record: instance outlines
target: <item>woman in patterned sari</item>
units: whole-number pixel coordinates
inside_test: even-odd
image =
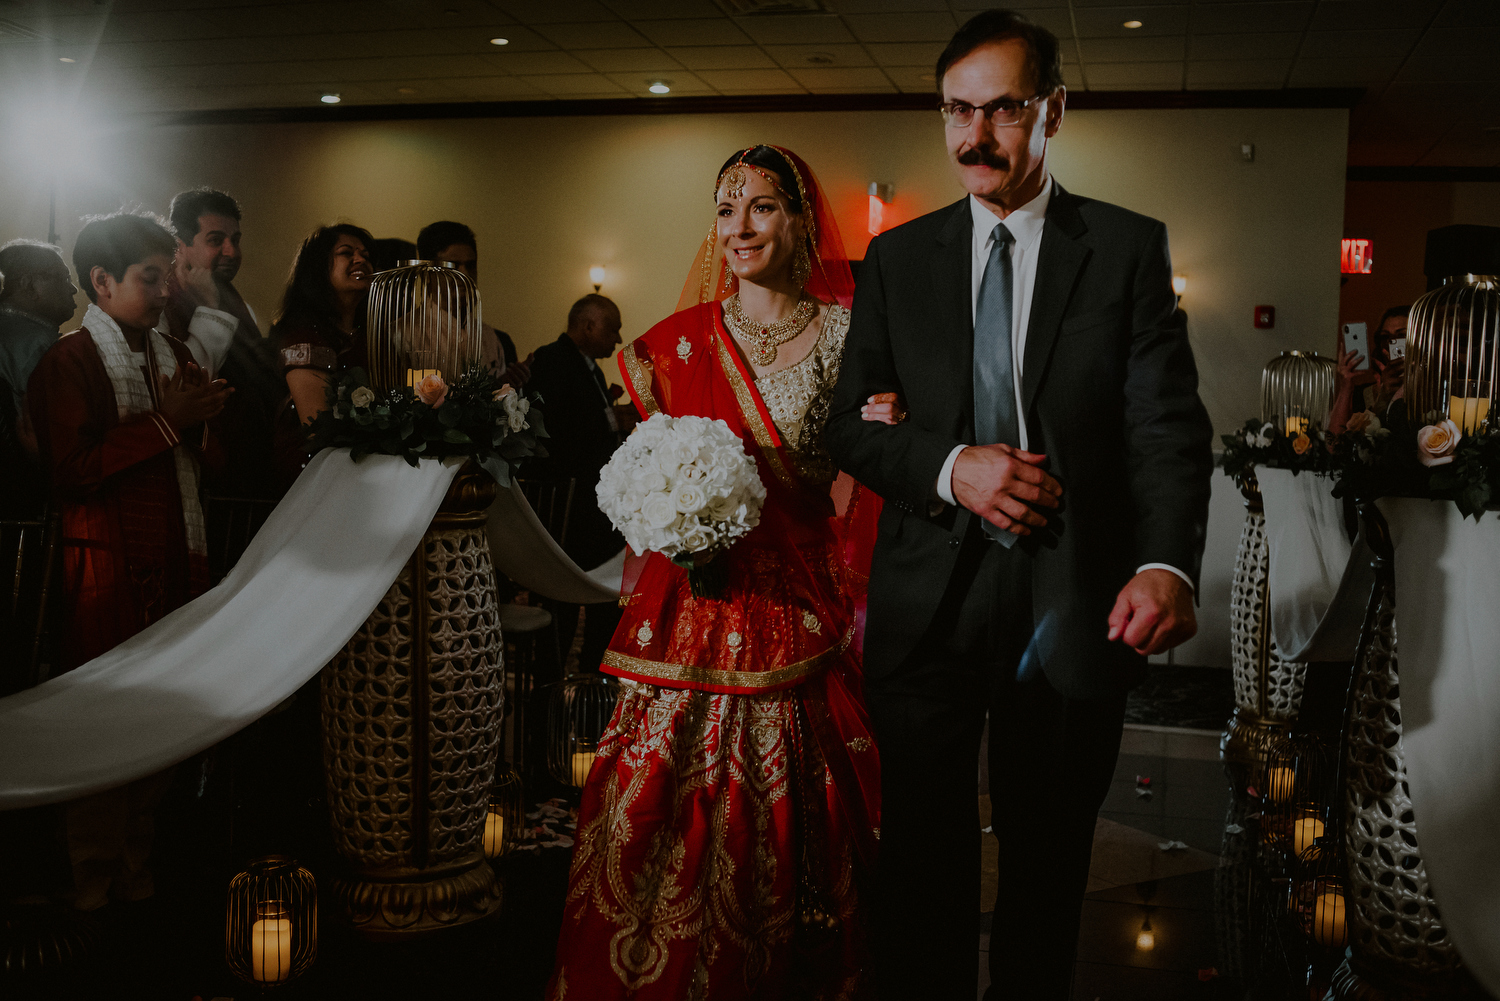
[[[858,906],[878,838],[878,760],[863,704],[858,652],[865,577],[879,499],[838,476],[820,440],[847,330],[853,283],[833,217],[809,168],[790,151],[762,145],[739,151],[721,168],[715,190],[716,218],[688,280],[678,311],[620,352],[621,373],[643,418],[659,412],[717,418],[741,436],[768,491],[759,526],[722,555],[729,584],[718,598],[694,598],[684,570],[656,552],[627,569],[627,581],[639,570],[602,669],[623,679],[623,693],[585,788],[550,1000],[839,999],[860,996],[865,951]],[[848,496],[842,515],[830,495]]]

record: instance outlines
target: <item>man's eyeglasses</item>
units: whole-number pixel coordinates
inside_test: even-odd
[[[1028,107],[1044,99],[1045,95],[1038,95],[1024,101],[1007,98],[998,98],[978,107],[962,101],[945,101],[939,108],[948,127],[967,128],[972,124],[977,114],[981,113],[996,126],[1014,126],[1020,124],[1023,113]]]

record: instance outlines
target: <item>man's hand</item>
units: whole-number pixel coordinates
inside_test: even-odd
[[[1046,516],[1032,507],[1058,508],[1062,492],[1062,486],[1041,468],[1047,456],[1030,453],[1005,444],[966,447],[958,456],[952,470],[952,490],[954,498],[959,504],[1000,528],[1021,536],[1029,535],[1032,528],[1046,525]]]
[[[1164,569],[1147,569],[1136,574],[1122,590],[1108,619],[1110,641],[1120,640],[1143,656],[1161,653],[1191,638],[1197,631],[1192,591],[1188,584],[1175,574]]]
[[[518,388],[528,381],[531,376],[531,364],[534,357],[534,353],[528,355],[524,361],[519,360],[508,367],[501,377],[502,384],[507,383]]]
[[[223,409],[228,398],[234,391],[225,380],[210,380],[205,372],[197,365],[190,362],[181,366],[170,380],[163,376],[159,377],[159,411],[171,421],[175,428],[181,429],[203,423],[218,415]]]
[[[194,268],[185,256],[179,256],[176,262],[176,271],[179,287],[196,305],[219,310],[221,303],[221,294],[212,269]]]

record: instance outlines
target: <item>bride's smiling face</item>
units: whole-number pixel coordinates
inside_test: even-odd
[[[733,273],[742,281],[761,285],[790,280],[797,242],[805,233],[803,220],[792,213],[786,197],[769,181],[757,171],[746,168],[730,168],[718,190],[718,240]],[[732,192],[728,180],[735,177],[737,169],[745,177],[742,189]]]

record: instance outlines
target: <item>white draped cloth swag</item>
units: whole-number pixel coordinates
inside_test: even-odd
[[[1467,967],[1490,992],[1500,995],[1500,613],[1500,518],[1488,511],[1478,523],[1464,518],[1452,502],[1390,497],[1378,503],[1390,526],[1393,541],[1403,748],[1421,853],[1446,925]]]
[[[1268,584],[1272,633],[1279,657],[1287,661],[1349,660],[1355,651],[1374,581],[1370,551],[1361,532],[1351,545],[1345,526],[1342,502],[1331,495],[1334,479],[1325,475],[1259,466],[1255,469],[1263,501],[1269,560]]]

